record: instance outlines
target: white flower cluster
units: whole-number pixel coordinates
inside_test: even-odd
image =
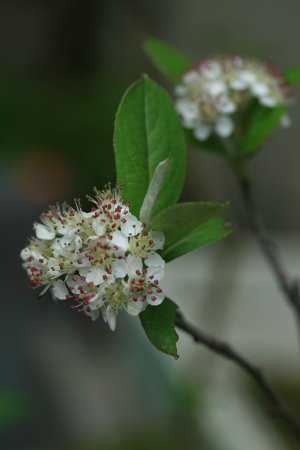
[[[233,114],[247,106],[252,99],[256,98],[262,106],[271,108],[286,102],[290,92],[290,87],[284,79],[283,75],[274,67],[265,63],[232,55],[221,55],[212,59],[204,60],[184,74],[180,85],[175,87],[176,103],[176,109],[182,119],[183,126],[192,130],[197,140],[204,141],[214,132],[222,138],[228,137],[233,133],[235,126]],[[282,121],[282,125],[289,126],[289,119],[286,115]]]
[[[35,235],[26,248],[22,250],[21,257],[32,287],[43,287],[40,297],[50,288],[54,299],[65,300],[72,300],[71,308],[79,312],[83,311],[95,321],[100,313],[113,331],[116,325],[116,317],[119,310],[124,309],[131,315],[135,316],[145,309],[146,305],[159,305],[165,297],[159,284],[164,275],[165,262],[156,251],[162,249],[164,244],[164,234],[158,231],[146,230],[145,225],[129,212],[129,204],[123,202],[121,190],[109,188],[100,192],[96,190],[95,198],[90,198],[94,205],[90,212],[83,212],[78,201],[75,209],[65,205],[50,208],[48,212],[41,216],[41,223],[34,223]]]

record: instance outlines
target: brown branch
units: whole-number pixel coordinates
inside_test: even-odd
[[[251,377],[264,393],[265,395],[272,405],[273,411],[275,415],[283,420],[289,429],[300,442],[300,426],[297,422],[281,402],[273,389],[269,384],[262,372],[258,367],[254,365],[227,343],[212,336],[206,333],[187,322],[181,312],[177,311],[175,321],[176,327],[191,336],[195,342],[202,344],[214,352],[231,361],[238,365],[242,369]]]
[[[255,204],[249,179],[245,172],[237,172],[240,187],[243,199],[247,212],[249,223],[253,233],[274,274],[278,284],[288,303],[295,313],[300,331],[300,300],[299,281],[295,279],[291,279],[286,272],[284,265],[278,253],[275,242],[269,237],[260,214]]]

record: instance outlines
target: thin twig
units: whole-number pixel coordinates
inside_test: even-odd
[[[269,237],[261,216],[257,208],[253,198],[252,191],[249,179],[244,170],[242,173],[238,173],[238,179],[243,199],[247,212],[249,222],[253,233],[258,242],[263,253],[272,269],[279,286],[287,301],[294,311],[297,319],[299,330],[300,333],[300,300],[299,281],[295,279],[291,279],[286,272],[284,265],[279,255],[275,242]]]
[[[235,363],[242,369],[254,380],[264,393],[272,405],[274,415],[282,419],[290,430],[299,441],[300,443],[300,426],[290,413],[284,406],[279,399],[276,393],[269,384],[262,372],[259,368],[250,362],[227,343],[212,336],[206,333],[187,322],[181,312],[177,311],[175,321],[175,326],[185,332],[193,338],[195,342],[202,344],[214,352]]]

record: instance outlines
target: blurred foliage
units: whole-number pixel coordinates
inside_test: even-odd
[[[21,391],[13,390],[0,390],[0,426],[4,425],[13,424],[23,421],[33,414],[33,406],[27,394]]]
[[[87,186],[100,185],[108,181],[114,181],[112,141],[113,125],[116,108],[121,96],[126,76],[122,80],[118,77],[103,73],[95,72],[83,78],[59,81],[42,81],[23,75],[0,74],[0,158],[10,161],[33,149],[50,150],[66,157],[70,165],[76,172],[76,185],[83,189]]]
[[[200,141],[194,137],[194,131],[186,129],[186,133],[187,141],[196,148],[218,154],[226,159],[233,160],[240,159],[255,153],[260,149],[265,140],[273,133],[287,109],[284,104],[279,104],[274,108],[264,107],[256,100],[251,102],[242,110],[239,108],[232,116],[235,123],[235,133],[229,138],[221,138],[214,133],[209,138],[204,141]],[[176,84],[181,81],[181,77],[183,73],[194,67],[192,63],[189,64],[188,58],[178,50],[168,44],[156,39],[148,39],[144,45],[147,54],[154,64],[172,83]],[[300,79],[300,71],[298,66],[284,73],[286,80],[296,85]]]
[[[146,432],[144,435],[140,433],[123,437],[122,439],[113,443],[102,444],[98,446],[85,447],[85,446],[71,450],[142,450],[155,450],[153,449],[161,450],[181,450],[184,448],[187,450],[194,450],[198,449],[205,450],[213,450],[213,448],[208,444],[204,438],[200,438],[196,440],[191,439],[189,436],[184,443],[182,439],[178,439],[178,434],[176,433],[169,435],[163,430],[154,429]]]

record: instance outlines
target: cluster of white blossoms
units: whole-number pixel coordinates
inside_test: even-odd
[[[211,59],[205,60],[194,66],[182,76],[181,84],[175,87],[176,109],[182,119],[183,126],[192,130],[196,139],[204,141],[214,132],[219,136],[224,138],[229,136],[233,133],[235,126],[233,113],[238,112],[249,104],[252,99],[257,99],[260,104],[270,109],[286,102],[290,94],[290,87],[284,79],[283,75],[274,67],[266,63],[233,55],[221,55]],[[282,125],[289,126],[289,118],[285,115],[282,121]]]
[[[164,275],[165,262],[157,252],[164,247],[164,234],[159,231],[147,230],[145,225],[129,212],[129,204],[123,201],[121,190],[109,188],[96,192],[95,198],[88,198],[94,203],[90,212],[84,212],[77,201],[76,210],[67,205],[52,207],[41,216],[41,223],[34,223],[35,235],[26,248],[22,250],[21,257],[32,287],[42,287],[41,296],[50,288],[54,299],[72,301],[71,308],[79,312],[84,312],[94,320],[98,318],[100,311],[112,330],[116,328],[116,318],[119,311],[124,309],[131,315],[135,316],[145,309],[146,305],[159,305],[165,297],[159,284]]]

